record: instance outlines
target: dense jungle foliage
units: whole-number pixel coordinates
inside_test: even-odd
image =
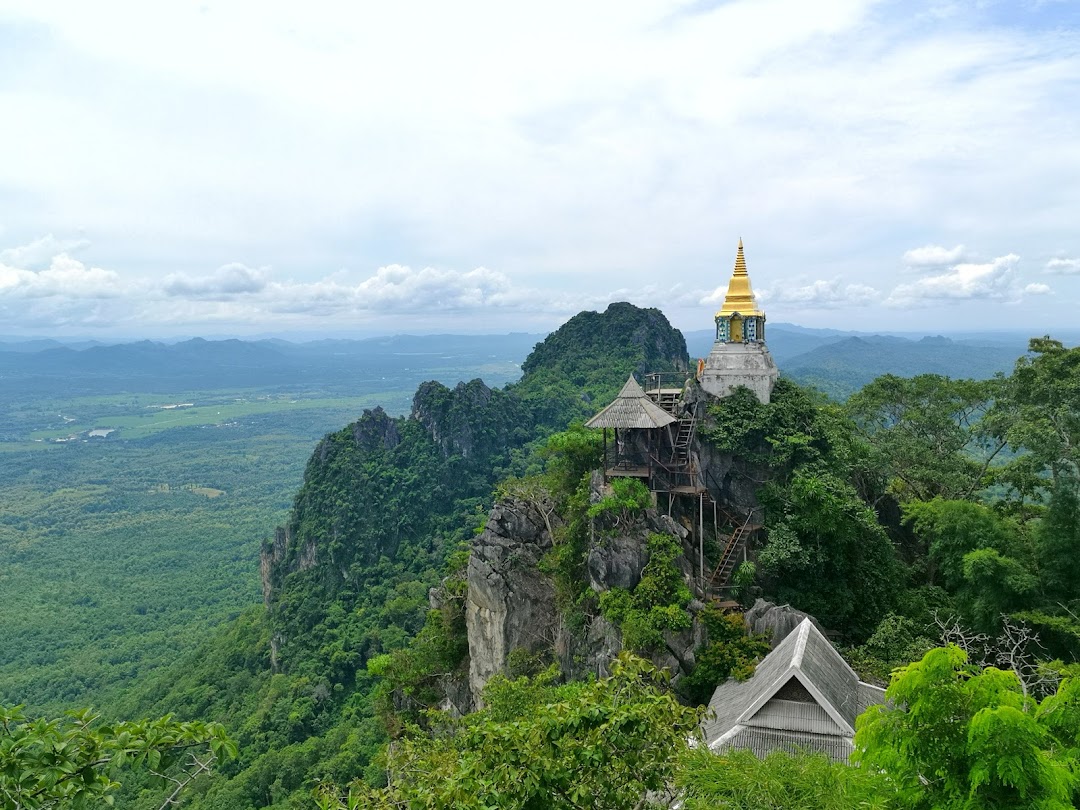
[[[251,608],[161,675],[144,680],[113,707],[138,716],[164,713],[223,723],[237,744],[238,757],[217,763],[218,777],[193,781],[184,796],[191,808],[408,807],[639,807],[644,791],[681,791],[688,807],[1071,808],[1080,796],[1080,700],[1073,663],[1080,654],[1080,589],[1075,552],[1080,511],[1080,350],[1038,338],[1010,376],[975,382],[930,375],[879,378],[842,405],[782,379],[767,406],[743,390],[711,407],[700,436],[717,451],[737,458],[730,474],[756,487],[765,526],[740,580],[741,598],[771,597],[812,613],[843,643],[849,660],[868,678],[893,676],[889,705],[860,719],[858,767],[780,754],[758,763],[738,754],[712,758],[685,745],[698,715],[677,701],[647,663],[627,655],[611,677],[565,684],[540,661],[522,662],[522,678],[490,682],[484,711],[459,719],[429,711],[442,703],[445,677],[459,672],[465,659],[463,601],[467,542],[485,514],[494,487],[548,505],[564,527],[546,565],[568,612],[602,612],[622,629],[626,645],[646,654],[661,632],[686,622],[689,593],[672,567],[678,549],[663,534],[652,537],[644,586],[590,600],[578,580],[584,527],[627,519],[645,506],[638,492],[613,490],[607,503],[588,501],[584,473],[598,461],[596,440],[580,428],[553,432],[608,401],[632,369],[665,370],[686,362],[685,347],[658,313],[614,304],[606,315],[578,316],[533,352],[522,381],[498,392],[476,384],[418,390],[411,419],[393,419],[376,410],[319,443],[280,537],[263,545],[269,609]],[[718,614],[706,617],[711,645],[680,697],[701,702],[723,676],[746,676],[762,648]],[[1023,667],[940,644],[949,621],[986,640],[1002,632],[1002,620],[1036,630],[1043,645],[1027,647]],[[130,775],[116,803],[129,808],[160,808],[160,791],[146,772]],[[1025,676],[1039,672],[1038,690]]]
[[[659,312],[615,304],[604,314],[588,313],[572,320],[548,340],[574,339],[552,359],[585,368],[563,400],[532,378],[550,374],[546,365],[528,359],[523,381],[494,391],[477,380],[451,388],[435,383],[422,384],[413,400],[412,419],[392,418],[375,408],[351,426],[323,438],[313,454],[279,542],[264,542],[270,610],[251,610],[158,678],[148,678],[126,694],[126,713],[174,712],[180,717],[216,717],[234,733],[240,757],[218,767],[225,779],[197,783],[188,793],[189,805],[198,808],[310,807],[312,786],[322,781],[344,783],[362,773],[375,785],[384,777],[375,760],[390,731],[396,733],[439,699],[436,674],[454,671],[465,657],[461,582],[468,540],[485,514],[498,479],[550,466],[578,486],[583,470],[594,465],[598,444],[590,436],[585,466],[568,471],[565,460],[575,457],[565,440],[551,439],[551,424],[564,425],[615,395],[632,369],[669,370],[687,367],[685,343]],[[159,796],[136,776],[117,799],[119,806],[150,809]],[[441,584],[448,597],[439,610],[430,609],[428,589]],[[599,324],[603,337],[590,336],[589,324]]]

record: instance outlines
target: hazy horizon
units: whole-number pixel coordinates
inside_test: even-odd
[[[278,340],[295,343],[304,343],[325,340],[346,340],[359,341],[407,337],[433,337],[444,335],[463,337],[493,337],[509,335],[530,335],[542,338],[552,331],[507,330],[501,331],[445,330],[426,331],[418,329],[395,332],[359,332],[338,329],[324,332],[303,330],[253,333],[191,333],[155,334],[150,332],[133,334],[62,333],[56,332],[20,335],[0,333],[0,343],[14,343],[52,340],[61,343],[98,343],[104,345],[135,342],[146,340],[170,344],[199,339],[210,341],[235,340],[251,341]],[[833,333],[848,336],[888,336],[912,339],[936,336],[958,339],[983,337],[1005,339],[1024,339],[1046,335],[1067,343],[1080,343],[1080,327],[1075,326],[1057,329],[1023,329],[901,330],[847,330],[825,327],[812,327],[786,322],[769,323],[769,329],[802,330],[815,334]],[[712,332],[711,328],[683,328],[673,323],[684,335],[698,335],[704,332]]]

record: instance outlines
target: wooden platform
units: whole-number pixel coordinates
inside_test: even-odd
[[[729,611],[742,609],[740,603],[737,601],[729,599],[722,599],[714,597],[710,599],[712,606],[722,610],[727,610]]]
[[[635,466],[619,466],[605,469],[605,475],[607,478],[618,477],[633,477],[647,479],[650,477],[650,468],[647,466],[633,467]]]
[[[699,495],[707,490],[705,487],[689,485],[683,485],[681,486],[673,486],[664,491],[674,494],[682,494]]]

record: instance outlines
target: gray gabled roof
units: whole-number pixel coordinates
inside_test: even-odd
[[[835,759],[844,759],[850,751],[855,719],[866,707],[884,701],[884,691],[859,681],[856,674],[809,619],[805,619],[782,642],[759,663],[753,677],[742,683],[730,680],[717,687],[710,702],[711,716],[702,724],[706,740],[713,750],[731,747],[748,748],[759,755],[778,748],[790,750],[801,746],[826,752]]]
[[[585,423],[586,427],[593,428],[650,429],[662,427],[674,423],[677,419],[654,403],[647,395],[631,374],[628,380],[614,401]]]

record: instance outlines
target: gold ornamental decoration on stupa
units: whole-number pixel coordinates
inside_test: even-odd
[[[758,309],[747,272],[742,241],[740,237],[738,245],[737,256],[735,266],[721,310],[717,313],[717,317],[728,317],[735,313],[745,317],[763,316],[763,312]]]

